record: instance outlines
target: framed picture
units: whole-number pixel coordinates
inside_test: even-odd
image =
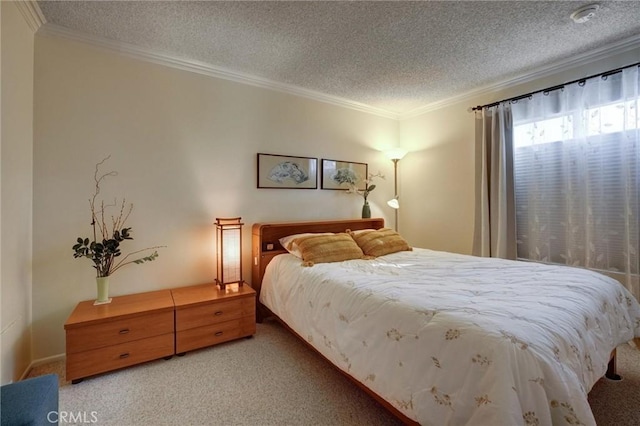
[[[318,159],[315,158],[257,153],[257,188],[264,188],[303,189],[317,189],[317,167]]]
[[[368,165],[364,163],[341,161],[336,160],[322,159],[322,163],[321,172],[322,170],[321,185],[322,189],[344,190],[349,189],[352,184],[356,185],[357,189],[365,190],[365,180],[368,175]]]

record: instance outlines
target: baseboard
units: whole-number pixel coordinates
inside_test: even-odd
[[[32,361],[20,377],[20,381],[25,379],[31,370],[31,369],[35,367],[46,363],[64,360],[67,354],[63,353],[53,356],[47,357]]]

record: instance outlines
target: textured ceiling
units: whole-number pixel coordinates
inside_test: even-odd
[[[586,24],[576,24],[568,17],[573,10],[590,2],[564,1],[491,1],[355,2],[183,1],[158,2],[154,1],[38,1],[47,22],[77,31],[209,64],[214,67],[309,90],[401,114],[487,86],[510,80],[580,55],[629,39],[640,46],[640,1],[603,1],[597,15]]]

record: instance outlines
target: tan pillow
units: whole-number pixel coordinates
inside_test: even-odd
[[[363,258],[363,252],[350,235],[346,233],[339,233],[331,235],[310,236],[298,238],[294,240],[302,256],[304,266],[311,266],[316,263],[324,263],[335,262],[354,259],[359,259]]]
[[[352,233],[351,235],[366,256],[371,256],[376,257],[401,251],[411,251],[412,249],[406,241],[398,233],[391,229],[387,228],[383,228],[378,230],[372,230],[356,233]]]
[[[375,229],[367,228],[368,229],[354,230],[347,229],[346,232],[350,234],[357,234],[370,231],[375,231]]]
[[[302,259],[302,255],[295,241],[297,239],[304,237],[312,236],[329,235],[333,235],[333,233],[327,233],[305,233],[295,234],[283,237],[279,239],[279,241],[283,248],[292,254]]]

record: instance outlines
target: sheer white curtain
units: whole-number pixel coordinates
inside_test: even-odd
[[[478,256],[515,259],[516,254],[515,210],[514,201],[512,135],[513,137],[511,105],[507,102],[492,107],[484,108],[476,113],[476,208],[473,253]]]
[[[546,93],[538,93],[529,98],[512,105],[514,125],[514,173],[516,197],[517,253],[519,258],[584,267],[606,272],[619,280],[640,300],[640,157],[639,75],[638,67],[634,66],[612,75],[594,78]]]

